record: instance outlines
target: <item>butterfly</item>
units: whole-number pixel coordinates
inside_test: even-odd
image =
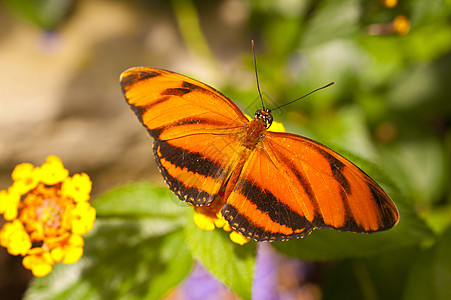
[[[269,131],[273,118],[269,109],[259,109],[251,122],[230,99],[212,87],[186,76],[162,69],[138,67],[122,72],[120,79],[122,90],[128,104],[154,140],[153,151],[159,169],[170,189],[183,201],[195,206],[210,206],[222,191],[224,204],[221,211],[222,215],[232,228],[247,237],[260,241],[281,241],[304,237],[317,228],[330,228],[342,231],[369,233],[390,229],[398,222],[399,216],[396,206],[380,186],[358,167],[337,153],[316,141],[295,134]]]

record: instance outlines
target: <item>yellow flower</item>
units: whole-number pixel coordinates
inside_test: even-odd
[[[41,167],[40,181],[47,185],[53,185],[62,182],[69,174],[68,170],[64,168],[63,164],[59,158],[55,156],[49,156],[46,161]]]
[[[273,121],[271,126],[269,127],[268,131],[279,132],[285,132],[285,128],[283,124],[279,122]]]
[[[39,168],[35,168],[32,164],[28,163],[23,163],[16,166],[13,171],[11,176],[14,181],[14,186],[18,193],[24,194],[32,189],[37,186],[38,182],[39,174],[40,170]]]
[[[251,240],[248,238],[244,236],[240,233],[236,231],[232,231],[229,236],[232,241],[238,244],[243,245]]]
[[[410,22],[407,17],[402,15],[398,15],[394,20],[393,23],[394,31],[400,35],[406,35],[410,30]]]
[[[71,264],[77,262],[83,254],[83,249],[84,243],[83,238],[79,235],[74,234],[69,236],[55,245],[55,246],[51,251],[51,255],[53,259],[57,262],[62,262],[65,264]]]
[[[34,276],[41,277],[45,276],[50,273],[53,267],[54,262],[49,252],[41,247],[31,249],[28,253],[28,255],[24,258],[22,263],[24,267],[31,270]]]
[[[69,195],[74,198],[74,202],[84,201],[88,201],[90,197],[90,193],[92,188],[92,184],[90,180],[88,175],[84,173],[79,174],[75,174],[72,178],[70,177],[65,179],[62,185],[62,195]]]
[[[0,232],[0,245],[7,248],[8,253],[15,255],[25,255],[32,246],[30,238],[25,229],[22,223],[18,220],[15,220],[11,223],[6,223],[3,227]]]
[[[248,242],[250,239],[245,237],[240,233],[232,229],[228,222],[224,219],[219,209],[223,207],[223,203],[219,205],[216,203],[220,203],[221,197],[220,194],[215,201],[211,206],[207,207],[194,207],[194,211],[193,217],[195,225],[200,229],[208,231],[214,230],[216,228],[221,228],[226,231],[231,231],[231,234],[229,236],[232,241],[238,244],[242,245]]]
[[[389,8],[392,8],[396,6],[397,4],[397,0],[380,0],[383,4],[385,6]]]
[[[193,218],[194,222],[198,228],[202,229],[203,230],[210,231],[215,229],[215,218],[210,217],[208,214],[206,214],[197,211],[202,208],[204,207],[194,207],[195,213],[194,211]]]
[[[12,187],[11,187],[6,191],[4,190],[0,191],[0,213],[4,214],[4,219],[8,221],[12,221],[13,220],[17,217],[18,211],[18,205],[20,201],[20,194],[16,192],[16,190]]]
[[[96,216],[96,212],[94,208],[87,202],[79,202],[75,207],[72,212],[72,218],[73,216],[72,225],[72,232],[75,234],[83,235],[93,228]]]
[[[87,174],[83,173],[69,177],[69,172],[64,167],[60,159],[54,156],[49,156],[44,164],[38,168],[26,163],[16,166],[12,174],[13,182],[12,186],[5,190],[0,191],[0,212],[8,222],[3,227],[0,232],[0,245],[7,248],[8,252],[13,255],[24,255],[23,265],[36,276],[45,276],[51,271],[55,262],[61,262],[68,264],[76,262],[82,256],[84,243],[82,236],[93,228],[96,215],[96,211],[88,202],[91,190],[91,182]]]

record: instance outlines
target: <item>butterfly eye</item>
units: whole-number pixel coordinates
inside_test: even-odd
[[[269,128],[271,125],[273,121],[273,118],[271,114],[271,110],[270,109],[266,109],[264,110],[257,110],[255,114],[255,119],[257,119],[262,120],[265,124],[266,128]]]
[[[271,125],[273,121],[273,116],[271,115],[271,111],[268,109],[266,109],[265,112],[266,112],[265,116],[264,120],[265,118],[265,123],[267,128],[269,128]]]

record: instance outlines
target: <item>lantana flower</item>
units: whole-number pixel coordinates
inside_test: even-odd
[[[194,206],[194,211],[193,218],[194,222],[199,229],[210,231],[216,228],[221,228],[226,231],[230,233],[229,238],[234,242],[238,244],[243,245],[251,240],[246,237],[239,232],[234,230],[224,218],[221,213],[221,210],[224,204],[223,198],[224,194],[224,190],[222,190],[213,202],[213,203],[208,206]],[[285,132],[285,129],[282,123],[276,122],[274,120],[271,126],[267,131],[280,132]],[[250,120],[252,120],[251,116],[245,115]]]
[[[50,273],[55,263],[72,264],[79,260],[83,253],[84,242],[82,236],[94,227],[96,212],[89,202],[92,184],[88,175],[84,173],[69,176],[69,171],[65,169],[60,159],[55,156],[49,156],[42,166],[36,167],[28,163],[23,163],[16,166],[12,173],[13,184],[6,190],[0,190],[0,212],[6,221],[0,232],[0,245],[6,248],[10,254],[23,256],[23,264],[25,268],[30,269],[35,276],[42,277]]]

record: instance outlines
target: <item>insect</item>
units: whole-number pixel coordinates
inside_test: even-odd
[[[247,237],[260,241],[279,241],[305,237],[315,228],[330,228],[342,231],[369,233],[390,229],[398,222],[399,216],[396,206],[379,185],[354,164],[322,144],[296,134],[267,131],[273,120],[270,109],[258,109],[253,120],[249,121],[233,102],[217,90],[203,83],[180,74],[161,69],[138,67],[123,71],[120,80],[123,92],[129,105],[154,140],[153,151],[160,171],[171,190],[183,201],[195,206],[210,206],[220,192],[224,193],[224,203],[221,212],[232,228]]]

